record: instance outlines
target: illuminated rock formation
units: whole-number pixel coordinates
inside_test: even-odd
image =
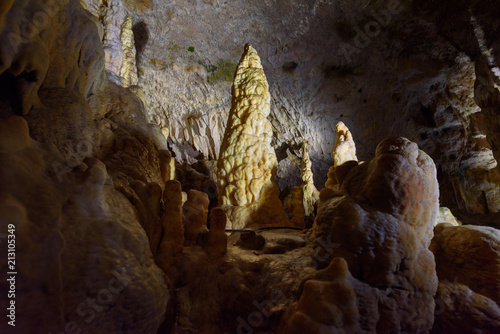
[[[218,163],[218,184],[219,204],[233,207],[227,210],[229,219],[228,223],[233,228],[240,228],[252,224],[262,226],[276,225],[287,225],[287,220],[278,196],[278,190],[273,181],[276,172],[277,162],[273,147],[271,146],[272,132],[271,123],[266,119],[270,112],[270,97],[266,78],[259,57],[253,47],[247,44],[237,69],[232,89],[233,100]]]
[[[445,207],[440,207],[438,213],[435,225],[445,223],[457,226],[461,225],[461,224],[453,215],[449,208]]]
[[[334,166],[338,166],[343,164],[348,161],[358,161],[356,154],[356,149],[352,134],[347,127],[343,122],[338,122],[336,125],[336,129],[337,137],[335,146],[333,152],[332,152],[334,160]]]
[[[28,1],[1,2],[0,11],[0,162],[0,225],[3,234],[9,224],[15,225],[17,282],[26,288],[16,290],[16,306],[24,311],[17,313],[15,327],[7,326],[5,321],[0,322],[1,333],[117,332],[126,329],[133,332],[156,332],[163,320],[169,297],[165,275],[154,262],[153,255],[160,235],[157,230],[163,184],[160,170],[159,151],[167,148],[148,123],[141,102],[127,90],[108,82],[104,69],[104,55],[98,29],[92,16],[76,0],[58,1]],[[7,258],[4,251],[0,256],[0,269],[6,273]],[[2,281],[0,291],[8,291],[6,281]]]
[[[356,150],[352,135],[348,128],[347,128],[343,122],[337,122],[336,127],[337,139],[332,153],[334,160],[334,166],[330,167],[328,174],[328,180],[324,186],[333,190],[338,189],[335,186],[342,182],[340,180],[340,175],[346,173],[343,169],[358,165],[351,162],[357,162]],[[346,162],[350,162],[343,167],[342,167]],[[338,166],[340,170],[336,170]]]
[[[98,15],[104,29],[103,47],[105,54],[105,62],[106,70],[112,75],[112,79],[118,82],[121,81],[120,77],[125,57],[125,53],[122,44],[122,26],[126,19],[126,10],[121,0],[101,0],[101,3]]]
[[[358,323],[360,315],[356,303],[356,293],[353,287],[353,279],[348,269],[347,264],[343,258],[334,258],[328,267],[315,273],[311,278],[305,281],[300,300],[289,308],[291,315],[282,334],[323,333],[340,333],[344,334],[361,332],[359,323]]]
[[[134,85],[137,85],[138,81],[137,73],[136,60],[136,51],[134,41],[134,35],[132,29],[133,22],[131,17],[127,16],[122,26],[121,39],[124,56],[123,62],[121,68],[120,75],[122,79],[122,85],[126,87]]]
[[[438,208],[438,187],[435,167],[431,159],[413,143],[403,138],[388,138],[378,145],[374,159],[354,167],[346,174],[338,192],[327,189],[322,192],[316,221],[314,257],[320,267],[325,267],[335,256],[344,258],[356,283],[351,285],[356,293],[360,318],[359,323],[362,330],[384,332],[395,329],[413,333],[423,333],[429,331],[433,324],[434,295],[438,286],[433,255],[428,249]],[[414,316],[401,316],[408,313]]]
[[[315,186],[313,177],[312,168],[312,164],[310,159],[306,142],[302,142],[302,156],[300,168],[301,168],[301,177],[302,183],[301,187],[303,192],[303,203],[305,216],[312,216],[314,213],[314,205],[318,202],[319,196],[319,192]]]
[[[492,333],[500,329],[499,230],[477,226],[436,225],[434,239],[428,248],[438,202],[434,167],[428,157],[402,138],[382,142],[373,160],[358,164],[351,135],[339,125],[331,187],[322,191],[316,227],[304,230],[288,229],[225,233],[225,228],[308,226],[315,196],[309,152],[314,162],[315,179],[325,176],[335,138],[333,120],[344,119],[356,129],[359,158],[387,133],[420,138],[429,145],[423,149],[435,159],[448,194],[440,199],[464,222],[499,224],[498,165],[492,156],[500,157],[498,67],[493,58],[483,70],[476,43],[461,42],[481,29],[467,22],[472,15],[485,22],[486,41],[477,43],[488,54],[499,55],[500,43],[492,38],[500,9],[475,1],[469,12],[466,2],[427,1],[423,15],[416,6],[390,23],[390,33],[381,33],[348,64],[335,55],[338,40],[350,37],[342,22],[354,22],[356,15],[382,9],[380,0],[331,5],[329,1],[215,1],[81,0],[0,0],[0,248],[0,272],[10,271],[6,248],[8,233],[16,234],[16,328],[0,320],[0,333],[311,333],[429,333]],[[215,167],[231,101],[227,92],[234,72],[235,42],[242,36],[257,42],[268,72],[274,109],[269,115],[267,88],[255,51],[248,47],[235,88],[233,119],[229,123],[223,166],[228,166],[223,191],[227,204],[213,209],[206,229],[207,195],[188,189],[204,190],[215,205]],[[276,159],[280,160],[280,187],[293,190],[293,221],[285,221],[273,182]],[[136,42],[141,76],[139,86],[121,87],[133,83],[133,38]],[[466,24],[431,7],[444,5],[461,10]],[[0,285],[3,305],[9,302],[10,283],[2,278]],[[464,34],[449,34],[459,21]],[[442,210],[441,221],[453,222],[447,211]],[[304,139],[310,144],[301,154],[298,146]],[[463,209],[478,214],[468,217],[459,211]],[[435,298],[436,272],[440,280]],[[107,73],[102,42],[106,45]]]
[[[297,186],[298,187],[294,187],[292,192],[291,197],[292,217],[291,222],[294,227],[305,228],[305,219],[306,213],[304,207],[304,200],[305,202],[304,193],[302,188]]]

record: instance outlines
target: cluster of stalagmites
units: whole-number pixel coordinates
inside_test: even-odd
[[[302,146],[301,185],[293,188],[291,220],[285,214],[273,180],[277,162],[271,143],[268,86],[257,52],[247,44],[234,79],[232,106],[218,166],[219,205],[210,209],[212,197],[196,188],[182,192],[183,185],[175,179],[175,162],[159,129],[147,122],[141,101],[129,91],[104,79],[104,59],[110,51],[103,52],[95,21],[73,0],[54,11],[54,39],[43,43],[36,34],[19,49],[1,48],[0,75],[6,71],[18,81],[22,102],[15,111],[13,101],[2,101],[0,124],[0,226],[5,232],[9,223],[15,225],[17,247],[17,280],[23,284],[15,299],[20,311],[15,332],[33,333],[75,330],[91,333],[196,333],[245,332],[286,333],[495,333],[500,326],[500,234],[495,228],[461,225],[446,208],[439,208],[435,163],[414,143],[404,138],[389,138],[380,143],[372,160],[358,163],[352,134],[343,123],[337,124],[337,140],[333,153],[335,163],[321,192],[315,188],[306,143]],[[21,18],[8,14],[11,8],[30,17],[36,2],[10,2],[0,5],[0,41],[5,41]],[[246,231],[228,236],[225,230],[252,227],[304,227],[317,210],[314,226],[308,230]],[[124,78],[123,86],[135,84],[132,62],[117,68],[109,58],[108,72]],[[123,36],[125,54],[132,58],[131,19],[125,19]],[[106,1],[101,9],[110,20],[115,1]],[[33,68],[37,74],[33,83],[23,82],[23,74]],[[79,47],[62,54],[58,39]],[[0,270],[5,273],[7,261],[2,252]],[[6,297],[7,282],[0,281],[0,292]],[[1,332],[15,333],[2,321]]]

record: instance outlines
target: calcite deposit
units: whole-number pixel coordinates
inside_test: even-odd
[[[183,213],[183,206],[181,184],[175,180],[166,182],[163,195],[164,211],[162,218],[163,233],[163,237],[159,246],[157,254],[157,261],[162,269],[165,270],[177,263],[182,255],[183,247],[185,238],[184,235],[184,225],[185,219]],[[188,230],[188,236],[192,237]]]
[[[215,256],[221,256],[225,254],[227,250],[227,236],[225,232],[226,224],[227,224],[225,212],[220,208],[212,208],[210,215],[210,229],[208,235],[208,239],[206,248],[206,252],[210,255]]]
[[[0,33],[0,74],[2,79],[0,171],[0,227],[3,234],[11,223],[16,242],[15,261],[15,287],[15,326],[8,325],[3,314],[0,329],[1,333],[119,332],[125,328],[130,332],[155,332],[163,321],[170,296],[164,274],[153,261],[152,252],[156,238],[162,236],[156,231],[160,215],[162,185],[158,155],[166,146],[150,127],[138,98],[106,80],[104,69],[104,54],[98,29],[92,16],[80,6],[79,1],[21,1],[2,3]],[[3,276],[0,288],[3,306],[10,288]],[[7,252],[1,251],[0,266],[3,273],[7,272]],[[31,25],[37,30],[29,34],[21,28]],[[18,93],[7,96],[4,89],[9,86]]]
[[[127,87],[137,85],[138,81],[137,73],[136,60],[136,51],[134,39],[133,29],[133,21],[131,17],[127,16],[122,26],[121,35],[122,48],[124,53],[124,57],[120,72],[120,76],[122,79],[122,86]]]
[[[207,224],[209,201],[208,194],[192,189],[187,192],[187,200],[183,205],[184,227],[184,242],[187,244],[194,244],[198,235]]]
[[[115,0],[105,1],[101,0],[99,5],[97,14],[105,32],[103,38],[103,46],[105,54],[105,62],[107,71],[117,82],[121,82],[120,77],[122,71],[122,67],[125,57],[125,52],[123,48],[122,33],[122,28],[126,18],[126,10],[121,0]],[[129,33],[126,32],[123,37],[127,36]]]
[[[434,258],[428,247],[432,237],[432,232],[438,209],[438,187],[435,167],[429,156],[418,149],[417,145],[404,138],[390,138],[381,142],[377,148],[375,158],[350,169],[337,193],[326,187],[322,192],[316,220],[314,258],[320,268],[325,267],[333,258],[340,257],[346,261],[349,271],[356,283],[350,283],[345,293],[352,295],[351,289],[355,292],[360,319],[359,324],[361,330],[383,332],[393,330],[412,333],[426,333],[432,328],[434,317],[434,296],[437,286]],[[331,325],[347,333],[352,322],[332,324],[326,319],[309,320],[304,319],[303,327],[310,321],[317,326]],[[343,306],[333,303],[337,308]]]
[[[337,190],[342,182],[344,174],[352,167],[357,165],[358,160],[356,154],[356,147],[351,133],[342,121],[336,124],[337,139],[332,153],[334,160],[334,165],[329,168],[328,175],[328,179],[324,187],[334,190]]]
[[[233,101],[218,162],[217,180],[218,184],[219,204],[232,207],[227,210],[230,217],[229,227],[239,228],[251,225],[260,226],[275,226],[286,225],[287,221],[278,196],[278,190],[274,182],[277,166],[276,155],[271,145],[272,133],[271,123],[267,119],[270,112],[270,98],[267,81],[258,55],[253,47],[247,43],[236,72],[232,89]]]
[[[318,201],[319,197],[319,192],[314,184],[314,181],[312,169],[312,163],[309,156],[307,144],[303,141],[302,146],[301,172],[301,178],[302,182],[301,186],[303,194],[303,204],[305,216],[310,216],[308,217],[314,216],[315,206]]]
[[[439,307],[436,311],[436,319],[432,333],[452,332],[457,333],[466,333],[473,330],[482,333],[496,333],[500,327],[500,231],[491,227],[466,225],[462,226],[454,226],[450,224],[438,224],[435,229],[435,236],[431,243],[430,248],[435,255],[437,272],[440,281],[436,301]]]

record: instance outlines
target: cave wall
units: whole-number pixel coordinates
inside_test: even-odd
[[[142,102],[128,90],[109,81],[106,76],[104,54],[98,27],[93,16],[75,0],[53,1],[16,1],[1,9],[0,42],[0,79],[2,88],[0,129],[0,224],[2,232],[12,231],[16,241],[14,262],[8,262],[6,251],[1,254],[2,273],[15,272],[15,299],[6,297],[13,286],[3,278],[0,285],[2,309],[7,309],[13,299],[17,304],[13,327],[2,320],[1,329],[2,333],[119,332],[155,332],[165,318],[165,309],[170,298],[165,275],[155,264],[147,233],[148,223],[161,213],[159,200],[165,181],[161,164],[168,164],[167,144],[159,129],[154,130],[147,120]],[[158,200],[155,208],[150,205],[156,195]],[[6,233],[1,246],[7,245]],[[149,210],[140,210],[141,205]]]

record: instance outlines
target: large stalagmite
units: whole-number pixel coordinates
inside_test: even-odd
[[[240,228],[250,225],[268,226],[273,225],[288,225],[274,180],[277,168],[277,160],[273,147],[271,146],[272,132],[271,124],[267,119],[270,113],[270,97],[267,81],[258,55],[253,47],[247,44],[237,69],[232,88],[232,105],[218,163],[218,185],[219,203],[225,206],[229,217],[228,223],[231,228]]]

